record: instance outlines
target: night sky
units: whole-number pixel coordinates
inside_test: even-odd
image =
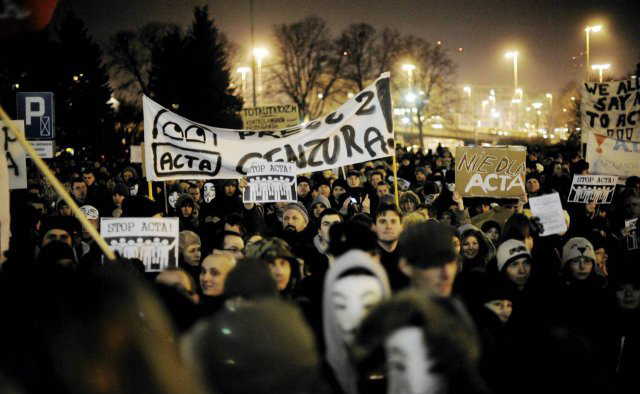
[[[255,28],[256,46],[270,47],[272,25],[292,22],[314,14],[325,19],[335,35],[351,23],[366,22],[381,30],[385,26],[397,28],[400,32],[413,34],[433,42],[441,40],[458,66],[458,80],[459,84],[486,85],[508,87],[513,84],[513,62],[503,56],[505,51],[519,50],[518,69],[519,84],[528,92],[557,92],[570,81],[579,79],[584,72],[574,66],[583,59],[571,60],[585,50],[585,25],[603,24],[602,32],[591,34],[591,64],[611,63],[613,75],[624,75],[634,70],[640,59],[640,0],[476,0],[400,1],[354,0],[332,1],[276,0],[265,1],[255,0]],[[226,34],[230,40],[245,48],[250,48],[249,0],[223,1],[179,0],[61,0],[53,20],[69,7],[87,23],[90,32],[100,43],[120,29],[131,29],[151,21],[173,22],[187,27],[193,17],[193,6],[207,4],[218,28]]]

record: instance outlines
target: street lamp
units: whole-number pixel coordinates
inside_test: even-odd
[[[516,51],[510,51],[512,52],[508,52],[504,55],[508,58],[513,58],[514,72],[514,90],[518,88],[517,69],[517,64],[518,52]]]
[[[411,64],[404,64],[401,68],[405,71],[407,71],[408,77],[408,85],[411,90],[413,87],[413,72],[415,69],[416,68],[415,65]]]
[[[257,61],[258,68],[256,77],[256,81],[258,86],[258,97],[262,98],[261,93],[262,95],[262,70],[261,72],[262,64],[262,59],[268,55],[268,51],[264,48],[253,48],[253,55]],[[255,90],[254,93],[255,96]]]
[[[251,72],[251,68],[249,67],[237,67],[237,72],[241,74],[241,84],[242,94],[244,98],[245,97],[246,91],[246,74]]]
[[[602,83],[603,81],[603,70],[609,69],[610,68],[610,64],[594,64],[591,69],[598,70],[599,74],[599,82]]]
[[[595,26],[588,26],[585,28],[586,36],[586,77],[587,83],[589,80],[590,58],[590,32],[597,32],[601,31],[602,26],[601,25],[597,25]]]

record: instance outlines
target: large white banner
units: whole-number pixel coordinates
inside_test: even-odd
[[[169,111],[145,96],[143,100],[145,139],[144,155],[148,180],[159,181],[177,179],[239,178],[246,175],[246,165],[256,158],[272,162],[292,162],[296,164],[296,173],[318,171],[393,155],[394,141],[389,83],[389,73],[384,73],[372,84],[327,116],[298,126],[277,130],[265,130],[259,131],[223,129],[196,123]]]
[[[589,173],[599,175],[618,175],[619,179],[624,181],[627,177],[635,175],[640,177],[640,142],[635,142],[605,137],[592,133],[588,133],[586,159],[590,163]]]
[[[601,83],[589,82],[583,83],[582,88],[581,108],[582,112],[582,130],[586,133],[592,132],[599,135],[629,141],[640,142],[640,82],[639,78]]]

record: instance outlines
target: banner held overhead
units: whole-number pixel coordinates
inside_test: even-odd
[[[389,80],[389,73],[384,73],[376,81],[339,107],[336,111],[316,120],[293,127],[276,130],[236,130],[217,128],[193,122],[164,108],[147,97],[143,97],[145,140],[144,150],[146,170],[149,180],[160,181],[175,179],[186,179],[239,178],[247,174],[246,165],[259,158],[271,162],[294,162],[296,173],[324,170],[390,156],[393,154],[394,145]]]

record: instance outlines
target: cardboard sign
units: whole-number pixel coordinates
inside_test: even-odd
[[[581,100],[582,122],[582,129],[586,132],[627,141],[640,142],[640,82],[639,78],[601,83],[589,82],[583,83]]]
[[[586,161],[590,163],[589,172],[592,174],[603,175],[614,174],[618,175],[620,181],[624,181],[627,177],[635,175],[640,177],[640,142],[634,142],[611,138],[589,133],[587,140]]]
[[[147,178],[153,181],[163,181],[173,179],[228,179],[239,178],[247,174],[246,165],[257,159],[273,162],[295,162],[296,173],[319,171],[394,155],[394,140],[389,82],[389,73],[385,73],[372,84],[327,116],[298,126],[277,130],[265,130],[259,131],[222,129],[193,122],[167,110],[147,97],[143,97],[145,140],[144,152]]]
[[[141,260],[145,267],[145,272],[159,272],[178,265],[178,250],[179,218],[145,218],[101,218],[100,233],[112,250],[125,258]]]
[[[131,145],[130,148],[130,163],[142,163],[142,153],[141,146],[139,145]]]
[[[511,146],[507,147],[456,147],[455,158],[456,163],[455,174],[455,190],[463,197],[505,197],[516,198],[525,194],[526,147],[518,146]]]
[[[256,202],[260,203],[271,202],[284,202],[297,201],[297,181],[295,173],[294,163],[280,163],[256,161],[251,163],[247,168],[247,178],[248,184],[243,193],[243,202],[247,203]]]
[[[566,232],[567,228],[560,198],[558,193],[553,193],[535,197],[529,198],[529,204],[531,209],[532,215],[540,218],[540,221],[544,228],[544,231],[539,235],[546,236],[554,234],[561,234]]]
[[[295,126],[300,123],[298,108],[297,104],[288,104],[284,105],[274,105],[257,107],[245,108],[242,111],[243,128],[246,130],[277,130]]]
[[[6,157],[6,161],[9,177],[9,189],[27,189],[27,177],[26,152],[18,140],[4,123],[0,121],[0,141],[2,149]],[[24,121],[14,121],[13,123],[20,132],[24,134]]]
[[[575,174],[573,180],[567,202],[584,203],[610,204],[612,201],[618,176],[613,175],[579,175]]]

